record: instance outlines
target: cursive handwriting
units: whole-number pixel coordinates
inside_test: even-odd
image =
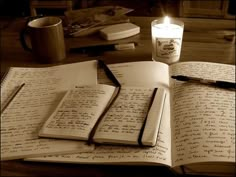
[[[50,136],[50,134],[54,135],[61,135],[66,136],[69,138],[76,137],[79,139],[87,140],[91,130],[94,126],[100,116],[103,112],[111,98],[115,90],[115,87],[107,85],[92,85],[94,86],[79,87],[73,90],[69,90],[53,114],[49,118],[43,127],[40,135],[46,134]]]
[[[70,70],[75,66],[73,65],[59,66],[47,68],[15,68],[11,69],[2,86],[1,95],[1,101],[8,97],[14,87],[21,83],[25,83],[25,86],[9,105],[3,114],[1,114],[1,159],[7,159],[22,158],[26,156],[38,154],[45,154],[66,151],[77,151],[80,146],[82,150],[88,147],[81,143],[63,140],[43,139],[38,139],[38,132],[43,123],[56,107],[64,94],[65,89],[71,86],[68,81],[68,78],[76,74],[80,65],[76,64],[77,68]],[[90,70],[88,70],[88,82],[90,79]],[[69,69],[68,73],[64,74],[67,69]],[[81,75],[87,75],[86,71]],[[85,76],[78,76],[77,79]],[[96,78],[96,74],[92,76]],[[78,81],[73,83],[78,84]]]
[[[120,93],[117,99],[103,118],[98,127],[94,139],[100,138],[107,139],[118,142],[124,139],[128,141],[132,141],[137,144],[137,142],[141,128],[147,115],[151,97],[153,93],[153,89],[149,88],[139,87],[121,87]]]
[[[234,161],[235,159],[235,92],[193,83],[175,82],[173,85],[173,102],[172,107],[173,112],[172,121],[173,125],[172,129],[174,160],[175,165],[179,165],[182,163],[205,161]],[[200,76],[206,78],[215,78],[219,77],[219,79],[233,80],[235,71],[234,67],[225,67],[222,65],[203,63],[186,64],[182,64],[172,68],[172,72],[178,74],[182,72]]]

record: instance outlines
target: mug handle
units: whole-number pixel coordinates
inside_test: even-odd
[[[33,16],[28,18],[25,25],[25,28],[21,30],[20,35],[20,40],[21,44],[24,49],[24,50],[28,51],[32,51],[32,48],[28,47],[27,43],[25,39],[25,37],[26,37],[28,33],[28,29],[27,24],[31,21],[35,19],[43,17],[43,15],[39,15],[37,16]]]
[[[33,50],[29,47],[28,46],[25,39],[26,35],[28,32],[27,28],[23,28],[25,29],[21,30],[20,35],[20,40],[21,44],[24,49],[24,50],[28,51],[32,51]]]

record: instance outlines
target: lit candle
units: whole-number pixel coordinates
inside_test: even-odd
[[[152,29],[151,28],[152,34],[152,58],[154,61],[158,61],[163,62],[169,64],[175,63],[175,62],[179,61],[181,49],[183,32],[184,26],[183,22],[179,21],[175,19],[170,19],[167,15],[165,18],[161,18],[153,21],[151,25]]]

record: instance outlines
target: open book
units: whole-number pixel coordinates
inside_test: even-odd
[[[178,81],[171,79],[171,75],[183,75],[235,82],[235,66],[223,64],[203,62],[181,62],[169,66],[163,63],[148,61],[143,62],[125,63],[109,65],[109,67],[118,79],[121,84],[125,86],[152,86],[166,89],[167,93],[158,136],[157,143],[154,147],[140,147],[110,146],[106,145],[97,147],[91,152],[62,155],[54,155],[28,159],[26,160],[36,161],[77,163],[106,164],[127,164],[166,165],[181,173],[216,175],[235,175],[235,90],[229,90],[201,84]]]
[[[161,121],[162,113],[165,97],[165,90],[161,88],[143,87],[134,87],[124,86],[118,87],[110,85],[98,84],[99,85],[94,85],[79,87],[75,89],[67,91],[67,92],[55,110],[40,129],[39,136],[43,137],[67,139],[86,140],[90,142],[113,144],[146,145],[149,146],[154,146],[156,143],[159,127]]]

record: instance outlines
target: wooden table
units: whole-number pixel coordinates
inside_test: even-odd
[[[216,62],[230,64],[235,64],[235,20],[199,19],[185,19],[181,19],[185,24],[181,56],[180,61],[203,61]],[[32,162],[24,162],[20,160],[13,160],[11,161],[5,161],[1,162],[1,176],[95,176],[100,177],[111,176],[151,176],[174,176],[173,173],[169,171],[167,167],[141,166],[123,166],[72,164],[42,163]],[[134,41],[138,43],[138,44],[134,50],[114,51],[106,51],[101,56],[91,57],[84,54],[71,53],[67,52],[67,57],[64,63],[68,63],[80,61],[93,60],[98,58],[103,60],[107,63],[113,63],[133,61],[151,60],[151,31],[150,24],[154,17],[130,17],[131,22],[135,23],[141,27],[141,33],[138,35],[124,40],[116,41],[114,42],[127,42]],[[25,19],[10,19],[9,21],[1,20],[0,54],[1,56],[1,76],[9,66],[20,66],[41,65],[34,60],[34,58],[30,52],[24,51],[20,44],[19,37],[19,31],[24,27]],[[110,43],[115,41],[109,42],[104,41],[97,36],[94,35],[90,37],[76,38],[66,38],[66,42],[67,48]]]

